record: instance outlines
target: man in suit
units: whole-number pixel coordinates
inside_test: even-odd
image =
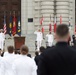
[[[66,24],[60,24],[62,25],[58,25],[58,28],[57,26],[55,37],[57,42],[56,46],[48,49],[47,48],[45,52],[41,54],[40,61],[38,67],[38,75],[74,75],[76,72],[76,50],[75,50],[67,44],[70,34],[69,36],[69,30]]]

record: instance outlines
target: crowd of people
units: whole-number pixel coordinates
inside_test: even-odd
[[[35,35],[36,33],[38,37],[36,41],[40,41],[37,43],[39,44],[37,48],[38,49],[35,53],[35,57],[32,57],[30,53],[29,55],[29,50],[27,46],[26,45],[22,45],[20,48],[20,51],[16,50],[15,50],[13,46],[8,46],[7,48],[7,52],[2,53],[0,48],[0,75],[75,75],[76,73],[76,49],[73,45],[72,48],[68,43],[69,37],[70,39],[70,34],[68,26],[65,24],[60,24],[59,26],[58,24],[55,35],[56,45],[52,46],[52,42],[49,41],[53,39],[53,38],[52,34],[50,37],[51,32],[45,36],[48,37],[49,35],[48,42],[48,46],[46,48],[43,46],[41,46],[41,41],[43,40],[37,40],[42,37],[42,34],[39,29],[39,32],[35,32]],[[73,37],[73,44],[75,41],[74,42],[75,38],[75,37],[73,34],[72,39]],[[38,36],[41,35],[40,37]]]

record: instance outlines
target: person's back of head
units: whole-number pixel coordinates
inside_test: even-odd
[[[38,50],[37,52],[36,50],[35,55],[38,56],[39,54]]]
[[[14,47],[12,46],[8,46],[7,50],[8,48],[8,53],[12,54],[14,51]]]
[[[42,46],[41,45],[40,50],[41,53],[44,52],[45,48],[46,47]]]
[[[2,29],[0,30],[3,34],[4,32],[4,30]]]
[[[48,49],[52,47],[48,46],[45,48]]]
[[[57,26],[56,32],[56,36],[55,37],[57,41],[66,41],[67,42],[70,36],[69,34],[69,30],[68,25],[64,24],[61,24]]]
[[[26,45],[22,45],[20,49],[20,53],[23,55],[27,55],[29,51],[28,47]]]

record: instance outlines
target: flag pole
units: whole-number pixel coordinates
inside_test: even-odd
[[[18,16],[18,24],[17,33],[20,37],[21,35],[21,26],[20,17],[20,13]]]
[[[54,21],[53,22],[54,24],[53,29],[54,27],[53,31],[55,35],[55,31],[56,29],[55,30],[56,26],[56,13],[57,15],[56,10],[56,2],[58,1],[54,0]]]
[[[52,32],[51,20],[51,14],[50,17],[50,21],[49,28],[49,32]]]
[[[11,10],[10,13],[10,18],[9,22],[10,20],[9,25],[9,34],[11,38],[12,32],[12,21]]]
[[[13,33],[13,37],[16,33],[16,21],[15,10],[13,13],[14,18],[13,16],[13,27],[12,31]]]

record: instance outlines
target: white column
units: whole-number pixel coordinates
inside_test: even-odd
[[[60,14],[62,17],[62,23],[70,24],[69,23],[69,0],[63,0],[59,1],[61,0],[55,0],[57,1],[56,4],[56,8],[57,20],[57,24],[60,24]]]
[[[41,1],[41,14],[43,15],[44,19],[43,24],[45,32],[46,33],[50,32],[49,31],[49,24],[51,23],[52,26],[53,24],[53,22],[54,18],[53,20],[54,16],[54,1],[52,0],[53,1],[49,0],[43,0],[45,1]],[[50,18],[51,16],[51,20]]]
[[[33,18],[34,16],[33,9],[34,11],[33,7],[34,9],[33,4],[33,0],[27,0],[27,21],[29,17],[30,18]],[[27,34],[31,34],[34,33],[34,23],[32,22],[28,22],[27,25]]]
[[[47,32],[49,31],[49,27],[50,19],[50,14],[51,16],[51,23],[53,24],[54,10],[54,0],[34,0],[35,6],[34,4],[35,10],[34,8],[35,15],[34,16],[35,30],[37,30],[41,25],[40,24],[40,20],[43,15],[44,18],[43,24],[44,28],[44,31]]]
[[[75,0],[72,0],[70,1],[74,3],[71,3],[73,11],[72,10],[72,14],[73,18],[72,16],[73,28],[73,35],[75,31],[75,20],[76,22],[75,18],[76,14],[75,13]]]
[[[40,27],[40,19],[42,15],[41,14],[41,0],[34,0],[34,24],[35,30],[38,30]]]
[[[27,0],[21,0],[21,35],[24,36],[25,36],[26,33],[27,35]]]

